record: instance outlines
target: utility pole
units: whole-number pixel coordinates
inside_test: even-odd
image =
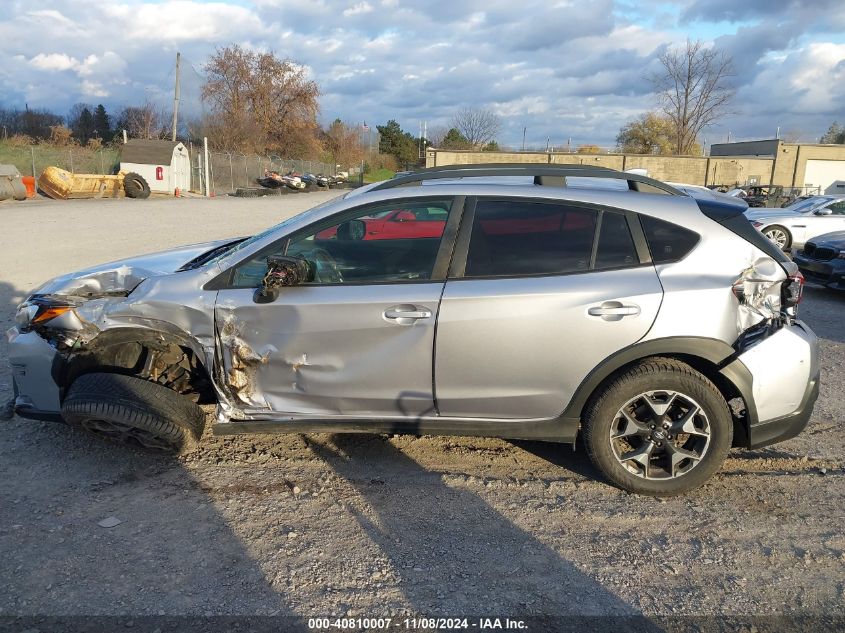
[[[172,131],[172,141],[176,142],[177,136],[177,131],[178,111],[180,96],[180,52],[177,52],[176,56],[175,79],[174,104],[173,112]]]
[[[522,149],[523,153],[525,150],[525,142],[527,127],[524,127],[523,130]]]

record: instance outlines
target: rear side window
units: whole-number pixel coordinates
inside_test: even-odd
[[[699,241],[699,234],[674,224],[650,216],[640,215],[641,224],[647,240],[652,257],[653,262],[657,264],[674,262],[678,261],[688,254]]]
[[[601,216],[600,231],[596,254],[594,269],[600,269],[617,268],[637,265],[639,261],[635,246],[625,216],[619,213],[604,211]]]
[[[564,204],[544,203],[512,200],[508,201],[480,200],[477,204],[467,256],[465,276],[512,276],[546,274],[559,274],[589,270],[598,214],[591,210],[571,207]]]

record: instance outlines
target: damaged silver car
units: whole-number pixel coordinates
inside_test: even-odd
[[[806,426],[818,393],[819,372],[816,335],[795,316],[804,281],[793,264],[743,217],[744,204],[693,197],[645,176],[592,167],[539,165],[481,165],[430,169],[361,188],[249,238],[200,245],[118,262],[54,279],[35,291],[18,309],[16,325],[8,332],[15,391],[14,410],[23,417],[61,420],[100,435],[152,449],[181,450],[200,438],[206,422],[202,404],[216,405],[214,433],[349,432],[468,435],[575,443],[580,434],[593,461],[611,482],[632,492],[667,496],[696,488],[718,471],[731,446],[755,448],[793,437]]]

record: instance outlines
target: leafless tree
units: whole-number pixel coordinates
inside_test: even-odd
[[[479,148],[493,140],[501,129],[501,120],[493,111],[478,108],[468,107],[459,111],[452,119],[452,125],[468,142],[474,148]]]
[[[427,130],[427,140],[430,146],[437,148],[441,148],[448,132],[448,128],[444,126],[433,126]]]
[[[342,122],[340,119],[336,119],[323,133],[323,140],[324,150],[331,156],[331,160],[347,168],[359,164],[364,157],[364,151],[359,130],[353,125]]]
[[[118,117],[117,124],[118,129],[126,129],[129,136],[133,138],[148,139],[163,139],[168,132],[166,124],[167,118],[164,114],[162,109],[148,101],[139,106],[129,106],[124,108]]]
[[[663,112],[671,120],[673,128],[673,142],[675,153],[682,155],[692,153],[697,143],[698,136],[702,130],[729,112],[730,103],[735,93],[730,84],[730,78],[734,75],[732,60],[727,54],[714,48],[705,47],[701,41],[687,41],[683,49],[668,49],[658,57],[664,69],[650,78],[658,94]]]

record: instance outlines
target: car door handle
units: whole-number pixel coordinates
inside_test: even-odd
[[[431,318],[432,312],[426,308],[408,304],[404,304],[387,308],[383,313],[384,318],[392,322],[404,325],[408,325],[412,324],[418,320]]]
[[[639,315],[641,311],[639,306],[634,304],[625,305],[617,301],[607,301],[598,306],[590,307],[587,312],[591,316],[598,316],[607,321],[617,321],[626,316],[634,316]]]

